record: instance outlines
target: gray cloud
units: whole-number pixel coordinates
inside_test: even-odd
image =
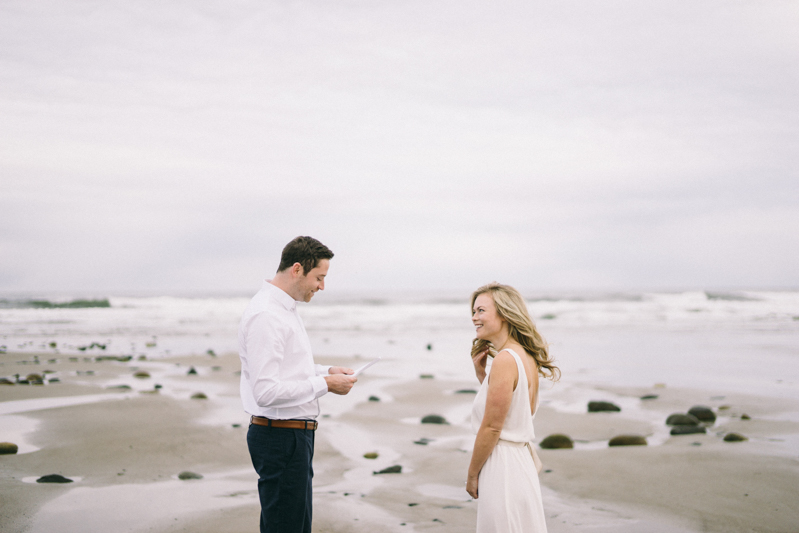
[[[798,140],[796,7],[789,3],[672,2],[657,5],[632,2],[493,3],[209,2],[182,4],[103,2],[4,2],[0,8],[0,171],[3,175],[0,290],[247,290],[274,269],[281,246],[297,234],[313,234],[337,252],[333,281],[346,290],[463,289],[493,278],[530,288],[751,287],[794,286],[799,257],[794,234],[799,222],[796,145]]]

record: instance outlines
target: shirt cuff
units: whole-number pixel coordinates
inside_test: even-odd
[[[316,364],[315,367],[315,372],[317,376],[323,375],[330,375],[329,371],[332,366],[328,365],[322,365]]]
[[[323,376],[315,376],[310,379],[312,385],[315,398],[318,398],[328,392],[327,383]]]

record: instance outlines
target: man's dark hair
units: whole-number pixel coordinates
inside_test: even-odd
[[[278,268],[278,273],[291,267],[296,263],[300,263],[303,269],[303,275],[307,275],[310,271],[318,266],[320,260],[333,258],[334,255],[332,251],[319,241],[309,236],[298,236],[286,245],[283,249],[280,264]]]

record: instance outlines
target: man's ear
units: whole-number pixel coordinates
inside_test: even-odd
[[[295,277],[302,276],[303,274],[303,270],[304,270],[302,266],[299,262],[296,262],[292,267],[292,273]]]

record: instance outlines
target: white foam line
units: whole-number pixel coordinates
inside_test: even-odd
[[[4,415],[0,417],[0,440],[13,443],[18,445],[18,449],[17,454],[31,453],[40,449],[28,442],[27,436],[34,433],[39,425],[39,421],[29,417],[9,415]]]
[[[118,400],[132,397],[132,394],[128,394],[108,393],[110,394],[102,394],[75,396],[31,399],[0,402],[0,415],[14,414],[56,408],[87,404],[111,400]]]

